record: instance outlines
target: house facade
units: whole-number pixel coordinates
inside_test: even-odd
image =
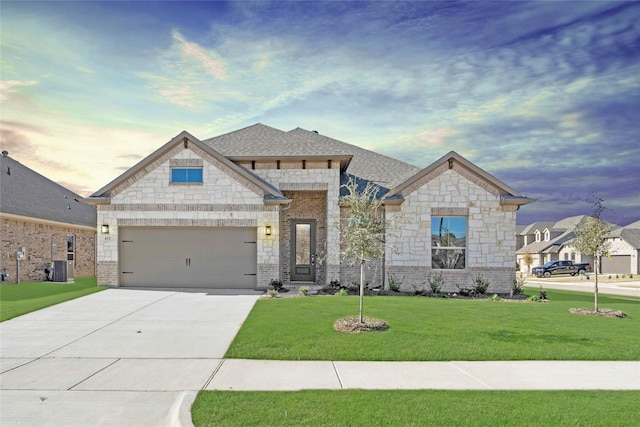
[[[0,157],[0,222],[1,228],[0,271],[7,274],[5,283],[40,281],[45,280],[45,267],[50,266],[52,261],[65,261],[69,272],[76,277],[95,277],[96,233],[96,208],[82,201],[80,196],[52,181],[10,157],[8,151],[3,151]]]
[[[532,267],[540,266],[549,261],[562,260],[570,260],[576,263],[588,263],[595,265],[593,256],[581,254],[574,246],[574,242],[577,236],[576,231],[582,224],[586,217],[583,215],[566,218],[557,222],[538,222],[525,226],[518,227],[517,235],[518,249],[516,254],[519,271],[529,274]],[[638,274],[639,268],[640,234],[640,220],[625,227],[621,227],[611,224],[612,230],[606,238],[609,245],[609,255],[602,258],[600,270],[600,274]],[[527,256],[531,258],[531,263],[528,267],[525,260]]]
[[[388,232],[385,240],[398,251],[388,251],[382,259],[370,262],[367,281],[373,286],[380,286],[392,276],[407,289],[428,287],[428,275],[442,273],[452,290],[469,285],[472,278],[480,275],[489,281],[495,292],[510,291],[515,271],[515,218],[517,207],[532,201],[452,151],[424,169],[300,128],[287,132],[258,124],[237,131],[202,141],[186,132],[181,133],[86,200],[98,209],[97,275],[99,284],[117,286],[263,288],[273,279],[281,279],[285,285],[304,284],[322,286],[334,281],[346,284],[359,280],[359,269],[340,262],[341,237],[337,225],[348,213],[348,207],[340,206],[341,186],[352,179],[377,184],[385,198],[385,215],[401,214],[404,222]]]

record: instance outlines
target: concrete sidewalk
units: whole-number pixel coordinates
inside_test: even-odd
[[[640,361],[488,361],[484,362],[466,361],[436,362],[388,362],[292,361],[225,359],[206,385],[205,390],[256,390],[347,389],[431,389],[454,390],[640,390]]]
[[[533,278],[527,278],[526,285],[532,287],[541,286],[547,289],[553,289],[592,293],[594,292],[594,284],[593,280],[589,281],[573,282],[564,282]],[[614,282],[598,282],[599,294],[603,294],[622,296],[631,296],[640,297],[640,281]]]

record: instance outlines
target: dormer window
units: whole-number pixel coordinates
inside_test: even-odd
[[[203,172],[202,167],[184,168],[179,168],[175,167],[171,169],[171,184],[184,184],[199,183],[203,183]]]
[[[550,234],[549,230],[545,230],[544,233],[544,239],[545,241],[549,241],[550,239]]]
[[[541,234],[539,230],[536,230],[535,235],[535,240],[536,242],[540,242],[541,240]]]

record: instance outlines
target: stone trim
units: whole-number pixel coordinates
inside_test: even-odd
[[[447,207],[433,207],[431,210],[431,216],[469,216],[469,208]]]
[[[140,226],[149,227],[153,226],[172,227],[257,227],[258,225],[256,219],[231,219],[227,218],[217,219],[164,219],[156,218],[134,219],[123,218],[118,220],[118,227],[135,226]]]
[[[492,185],[482,178],[456,163],[454,163],[453,170],[457,172],[471,182],[472,182],[482,188],[489,193],[495,196],[500,196],[500,191],[496,187]]]
[[[281,191],[321,191],[329,189],[329,184],[321,182],[312,183],[290,182],[285,182],[277,184]]]
[[[135,174],[131,176],[111,191],[112,192],[108,195],[112,198],[120,193],[137,181],[143,178],[168,160],[172,158],[185,148],[181,144],[176,146],[164,154],[159,157],[154,161],[145,167],[140,170]]]
[[[157,212],[161,211],[208,212],[278,212],[278,206],[266,206],[262,204],[112,204],[99,207],[100,211],[152,211]]]
[[[203,167],[204,163],[203,159],[170,159],[170,167]]]
[[[401,191],[401,196],[405,197],[417,190],[424,185],[438,176],[445,172],[448,168],[446,164],[443,164],[438,167],[415,182]]]

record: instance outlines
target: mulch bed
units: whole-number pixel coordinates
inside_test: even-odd
[[[599,309],[597,312],[593,309],[579,308],[569,308],[570,313],[576,314],[580,314],[596,316],[602,317],[617,318],[624,318],[628,315],[620,310],[610,309]]]
[[[376,331],[380,331],[387,330],[390,326],[382,320],[365,316],[363,316],[363,321],[361,324],[358,316],[352,316],[336,320],[334,324],[334,329],[339,332],[353,334]]]

